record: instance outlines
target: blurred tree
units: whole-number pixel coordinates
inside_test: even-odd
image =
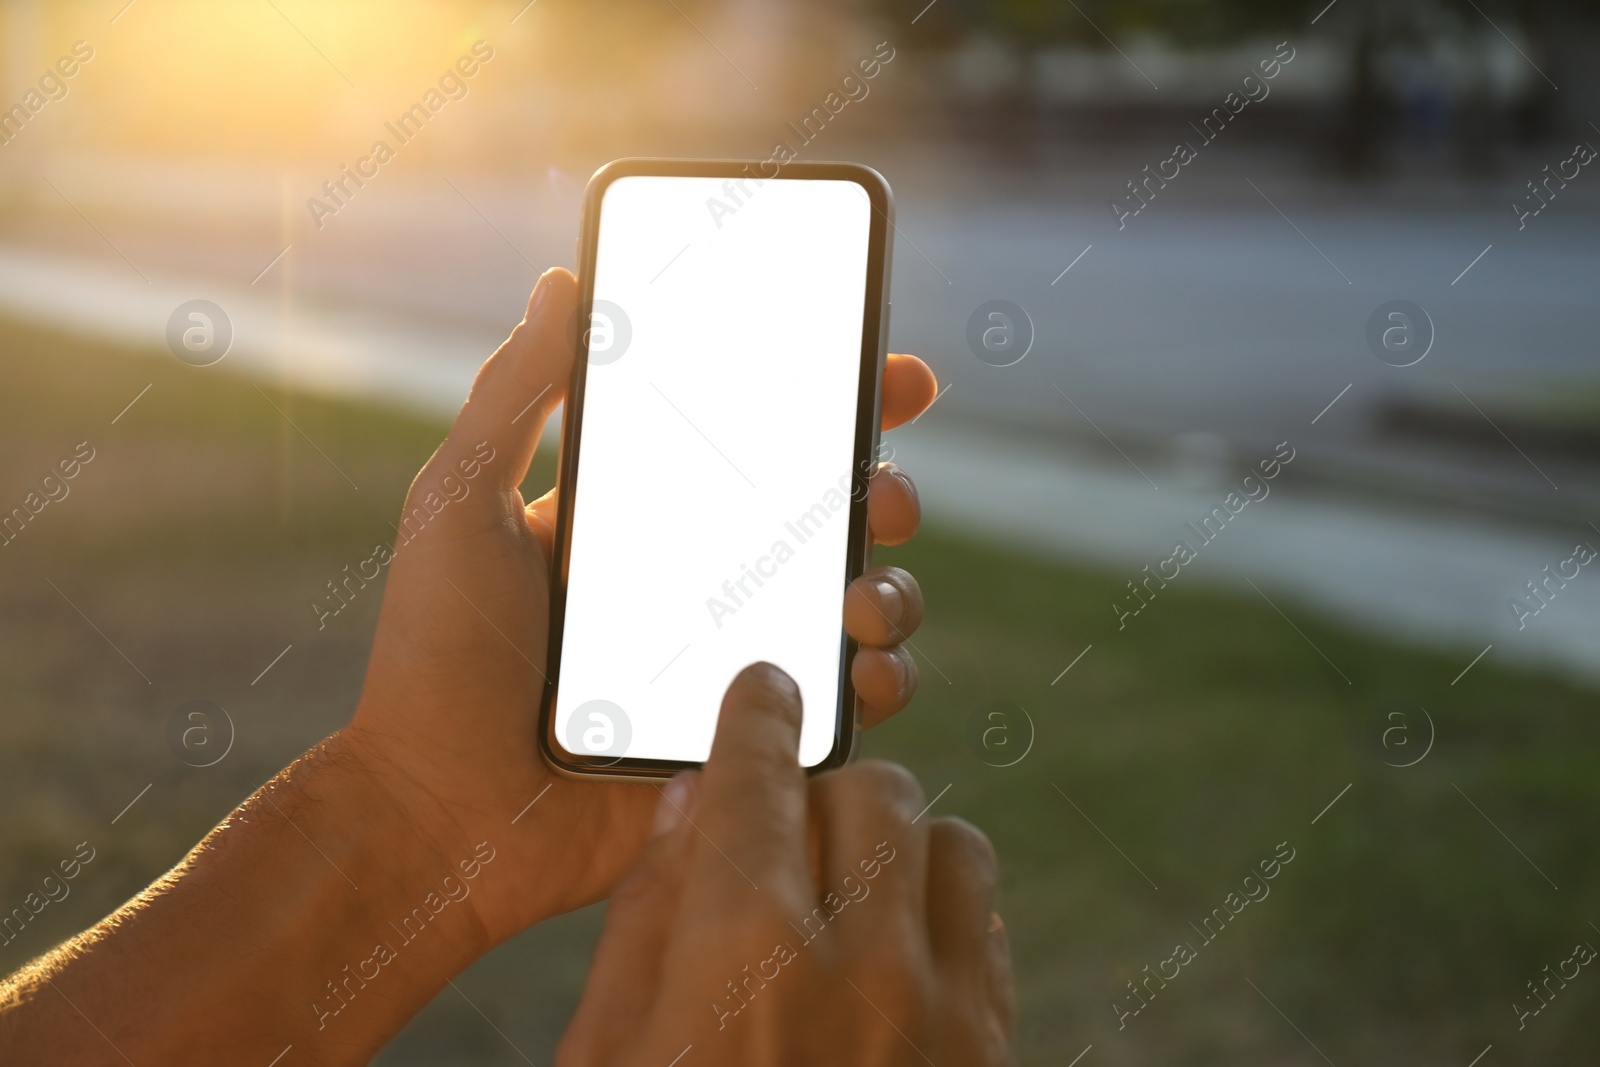
[[[1484,170],[1491,160],[1494,140],[1505,131],[1529,141],[1547,135],[1554,109],[1555,49],[1550,46],[1568,26],[1600,22],[1600,0],[1280,0],[934,0],[873,0],[888,21],[901,21],[914,6],[916,21],[907,32],[913,46],[947,49],[980,36],[1004,42],[1020,67],[1019,81],[1025,84],[1035,54],[1042,49],[1067,44],[1099,48],[1142,35],[1160,37],[1182,46],[1227,45],[1243,39],[1283,34],[1293,39],[1313,32],[1344,50],[1345,90],[1329,130],[1328,145],[1339,168],[1349,175],[1367,174],[1382,166],[1383,147],[1397,129],[1397,101],[1383,71],[1383,58],[1397,48],[1421,49],[1445,32],[1466,52],[1479,80],[1464,87],[1449,104],[1459,160],[1466,169]],[[1541,72],[1538,84],[1507,114],[1490,96],[1484,38],[1505,33]]]

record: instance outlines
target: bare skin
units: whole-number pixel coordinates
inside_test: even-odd
[[[539,758],[535,735],[549,621],[549,563],[555,494],[525,504],[519,490],[545,422],[562,398],[573,358],[563,335],[576,306],[576,281],[563,269],[542,276],[522,322],[482,368],[456,424],[410,488],[407,515],[467,460],[491,452],[464,498],[454,500],[395,552],[364,690],[351,723],[281,772],[214,829],[178,866],[105,920],[0,983],[0,1058],[9,1063],[271,1062],[282,1053],[281,1065],[363,1063],[453,976],[491,947],[535,922],[606,897],[638,859],[649,838],[660,791],[636,784],[559,780]],[[850,668],[870,726],[905,706],[916,687],[916,667],[901,643],[922,619],[922,594],[909,573],[878,567],[854,583],[846,595],[844,626],[862,645]],[[921,515],[914,487],[898,468],[885,464],[872,479],[868,507],[873,537],[895,545],[913,537]],[[890,356],[884,379],[883,428],[915,418],[935,397],[934,375],[915,356]]]
[[[957,819],[922,817],[926,799],[912,776],[892,763],[866,762],[808,781],[796,764],[801,714],[799,692],[784,671],[758,663],[736,677],[723,702],[714,748],[702,774],[681,775],[659,807],[655,837],[614,897],[583,999],[557,1056],[557,1067],[660,1067],[681,1056],[685,1063],[734,1067],[833,1064],[855,1067],[915,1067],[928,1062],[980,1067],[1010,1063],[1015,1008],[1005,931],[995,912],[996,867],[993,849],[980,831]]]

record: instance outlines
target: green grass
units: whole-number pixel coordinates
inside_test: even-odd
[[[1431,655],[1320,622],[1306,607],[1279,602],[1350,683],[1258,598],[1175,585],[1119,633],[1109,607],[1123,580],[942,534],[935,524],[911,545],[878,554],[917,573],[931,606],[917,644],[923,687],[911,709],[867,740],[866,752],[910,765],[944,814],[962,814],[992,836],[1003,863],[1002,903],[1016,956],[1024,1063],[1064,1065],[1092,1042],[1085,1064],[1322,1063],[1296,1026],[1334,1063],[1466,1064],[1492,1041],[1484,1066],[1597,1060],[1600,976],[1584,972],[1519,1034],[1511,1001],[1580,939],[1600,944],[1594,828],[1600,824],[1595,693],[1552,677],[1479,663],[1457,687],[1448,684],[1477,650]],[[359,691],[377,592],[317,633],[309,602],[328,579],[386,537],[407,483],[441,436],[437,422],[260,386],[345,473],[332,469],[244,378],[14,326],[0,326],[0,509],[19,501],[43,472],[85,438],[98,450],[63,502],[51,504],[0,557],[0,908],[9,909],[82,839],[98,850],[66,901],[50,906],[0,958],[6,970],[99,917],[172,863],[236,802],[295,754],[344,721]],[[457,984],[533,1062],[547,1063],[576,997],[600,915],[593,908],[525,933],[479,962]],[[448,989],[378,1059],[384,1064],[523,1063],[463,998]],[[164,745],[167,713],[193,697],[225,705],[239,728],[230,758],[204,771],[179,764]],[[1021,703],[1037,728],[1032,749],[1015,767],[987,767],[967,742],[972,711],[993,698]],[[1191,929],[1284,840],[1297,850],[1270,890],[1205,947]],[[1110,1003],[1183,939],[1200,955],[1120,1033]],[[1408,770],[1388,767],[1420,750],[1386,751],[1379,742],[1391,711],[1409,711],[1417,746],[1425,739],[1419,704],[1438,726],[1430,756]],[[93,630],[45,579],[59,585],[136,667]],[[294,648],[257,687],[249,682],[291,641]],[[109,420],[148,383],[153,387],[114,427]],[[539,490],[553,477],[547,457],[529,480]],[[149,783],[151,789],[114,827],[110,820]],[[1089,643],[1094,647],[1057,684],[1051,681]],[[1352,787],[1314,826],[1311,821],[1348,783]]]
[[[1600,1051],[1595,1032],[1578,1021],[1600,1003],[1600,977],[1582,976],[1519,1036],[1509,1003],[1546,963],[1557,964],[1580,939],[1600,944],[1592,827],[1600,824],[1593,694],[1553,679],[1498,669],[1485,659],[1455,688],[1449,684],[1474,653],[1440,656],[1387,646],[1289,608],[1306,634],[1350,679],[1349,685],[1265,603],[1201,590],[1164,592],[1120,633],[1108,607],[1122,583],[931,533],[891,557],[920,575],[932,608],[920,645],[924,681],[913,714],[884,728],[867,749],[906,762],[932,790],[954,783],[938,810],[962,814],[990,833],[1005,864],[1004,898],[1015,942],[1029,1062],[1062,1062],[1091,1042],[1103,1062],[1307,1062],[1316,1056],[1245,980],[1250,978],[1336,1062],[1465,1063],[1492,1041],[1505,1063]],[[1034,749],[1013,768],[986,767],[964,744],[964,725],[974,706],[999,697],[1023,704],[1038,727]],[[1251,905],[1208,947],[1190,930],[1284,840],[1298,851],[1263,902]],[[1110,1001],[1185,939],[1201,956],[1119,1033]],[[1411,750],[1386,751],[1381,742],[1390,711],[1410,712]],[[1459,785],[1561,888],[1556,891],[1456,790]],[[1431,712],[1439,737],[1428,757],[1407,770],[1386,766],[1419,756],[1427,734],[1419,706]],[[1050,682],[1091,641],[1094,648],[1056,685]],[[1312,819],[1350,783],[1350,791],[1313,826]]]

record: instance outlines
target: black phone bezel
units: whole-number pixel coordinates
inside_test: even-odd
[[[872,207],[863,314],[845,585],[866,571],[872,552],[867,520],[867,486],[877,457],[881,418],[881,384],[886,360],[893,197],[885,178],[868,166],[842,162],[790,162],[781,165],[772,160],[696,160],[636,157],[616,160],[597,170],[586,187],[579,243],[579,309],[591,307],[601,208],[607,188],[620,178],[636,176],[701,177],[771,181],[804,180],[846,180],[861,186]],[[581,417],[585,392],[588,330],[572,330],[576,351],[565,403],[558,466],[558,506],[551,571],[551,618],[545,683],[539,711],[539,746],[546,763],[563,775],[664,781],[680,771],[701,767],[700,762],[622,757],[598,757],[567,751],[555,735],[553,718],[564,629],[571,541],[571,518],[576,502]],[[840,685],[834,717],[834,741],[826,758],[806,770],[813,774],[843,766],[852,755],[858,730],[858,702],[848,667],[858,645],[845,631],[840,620]],[[777,174],[767,179],[767,169],[776,167]]]

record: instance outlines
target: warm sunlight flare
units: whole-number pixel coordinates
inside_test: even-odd
[[[74,143],[141,153],[226,156],[244,159],[303,154],[338,145],[340,137],[418,96],[472,44],[507,21],[496,10],[485,16],[481,5],[361,0],[314,4],[300,0],[164,0],[137,0],[119,16],[114,2],[19,5],[5,8],[5,31],[12,65],[28,57],[41,69],[80,40],[94,50],[94,58],[71,91],[78,99],[54,132]]]
[[[450,1067],[1096,1067],[1399,1063],[1444,1067],[1600,1063],[1600,785],[1600,318],[1600,0],[0,0],[0,1064]]]

